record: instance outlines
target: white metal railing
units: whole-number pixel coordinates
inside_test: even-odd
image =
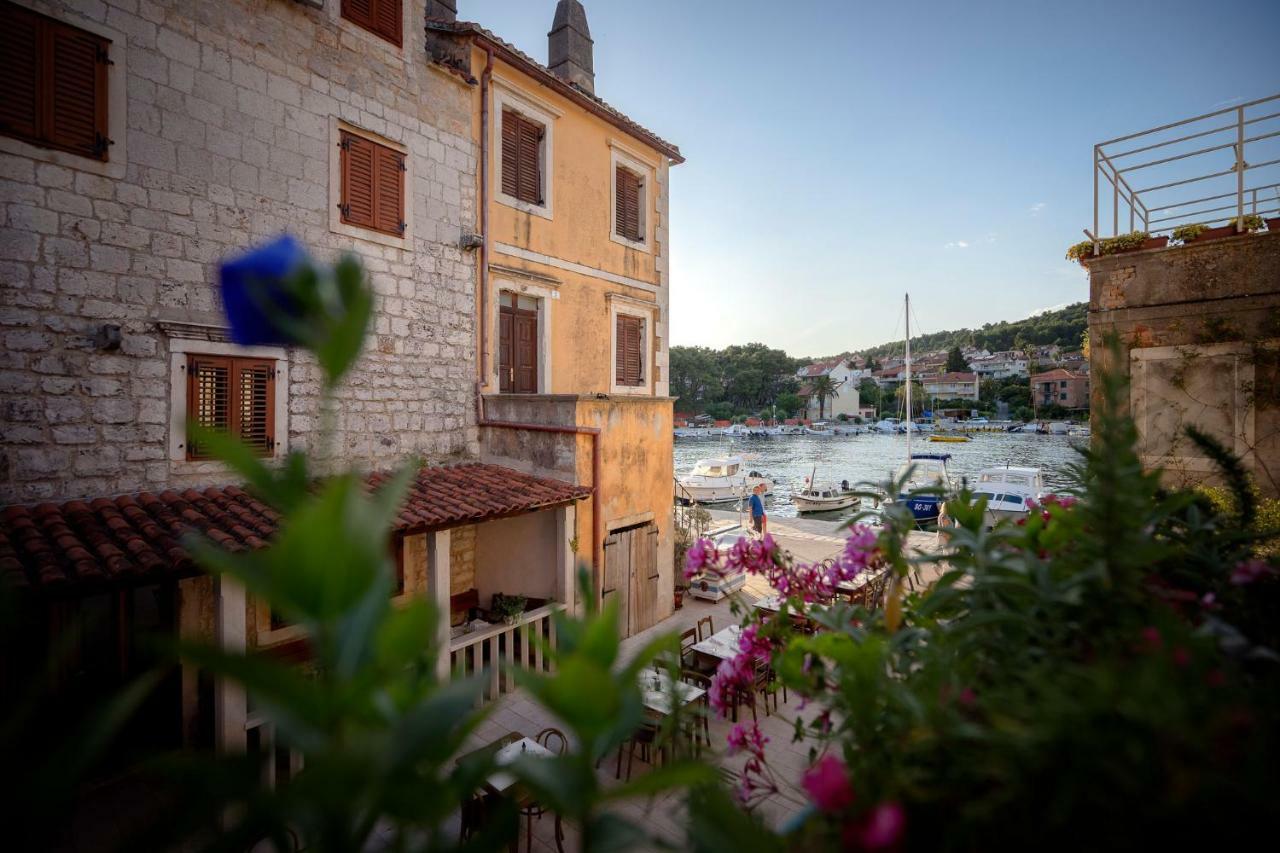
[[[1084,231],[1098,253],[1098,240],[1138,230],[1157,235],[1190,223],[1225,224],[1235,220],[1237,231],[1244,230],[1243,216],[1280,215],[1280,94],[1102,142],[1094,146],[1093,191],[1093,227]]]
[[[554,602],[525,612],[514,625],[501,624],[460,636],[450,642],[450,670],[456,677],[486,672],[489,680],[485,694],[485,699],[494,700],[501,694],[515,689],[513,669],[517,667],[542,672],[553,671],[552,661],[544,654],[544,648],[557,649],[554,613],[565,608],[563,604]]]

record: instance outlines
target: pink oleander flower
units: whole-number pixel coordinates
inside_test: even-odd
[[[764,749],[769,740],[759,729],[755,722],[750,724],[742,723],[735,724],[727,737],[730,756],[741,751],[748,751],[755,759],[763,761],[764,756]]]
[[[897,845],[901,840],[905,823],[905,814],[901,805],[895,801],[887,801],[879,804],[872,810],[861,833],[861,843],[867,850],[883,850]]]
[[[960,691],[957,699],[958,703],[965,707],[972,707],[976,702],[976,695],[972,688],[966,687]]]
[[[856,796],[844,762],[829,752],[805,772],[802,778],[802,786],[819,809],[828,812],[840,812],[852,805]]]
[[[1181,668],[1185,668],[1191,662],[1191,657],[1187,647],[1179,646],[1172,650],[1172,659],[1175,665]]]
[[[1252,559],[1237,564],[1230,575],[1230,583],[1237,586],[1249,585],[1269,575],[1275,574],[1277,570],[1261,559]]]
[[[738,641],[740,652],[750,656],[752,660],[765,660],[771,655],[773,643],[767,638],[759,635],[760,627],[759,623],[751,623],[741,630]]]
[[[686,560],[684,570],[684,575],[687,580],[692,578],[707,568],[714,568],[717,564],[719,555],[716,546],[710,539],[698,539],[689,549],[686,553]]]
[[[1139,650],[1146,653],[1153,653],[1159,650],[1163,647],[1163,638],[1159,630],[1153,626],[1148,626],[1141,631],[1141,640],[1139,644]]]
[[[708,701],[711,707],[722,716],[727,716],[732,707],[735,694],[739,691],[749,692],[752,688],[754,663],[750,655],[740,653],[733,658],[722,661],[712,679],[708,694]]]

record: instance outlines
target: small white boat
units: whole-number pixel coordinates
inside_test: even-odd
[[[835,435],[843,436],[860,435],[865,431],[863,427],[854,425],[838,425],[831,428]]]
[[[835,431],[824,422],[814,422],[804,428],[805,434],[819,436],[830,436],[835,435]]]
[[[736,502],[749,497],[758,484],[765,484],[767,496],[772,493],[774,484],[770,479],[755,471],[748,471],[741,455],[699,460],[690,473],[679,478],[678,496],[685,501],[703,504]]]
[[[792,495],[792,501],[798,512],[819,512],[845,510],[856,505],[861,501],[846,480],[838,488],[818,489],[815,482],[816,468],[814,474],[805,480],[805,489]]]
[[[785,424],[777,428],[779,433],[777,434],[785,436],[801,435],[805,434],[805,427],[801,425],[795,424],[787,425]]]
[[[1072,427],[1068,432],[1068,437],[1087,438],[1091,437],[1091,427],[1086,425],[1084,426],[1080,426]]]
[[[882,433],[897,433],[901,426],[900,421],[896,418],[884,418],[871,426],[871,431]]]
[[[1055,435],[1067,435],[1071,428],[1071,424],[1064,422],[1051,422],[1048,426],[1049,433]]]
[[[1045,494],[1044,483],[1040,468],[1018,467],[1005,465],[983,469],[979,473],[974,488],[974,499],[987,498],[986,519],[989,525],[1001,519],[1017,519],[1025,517],[1030,511],[1032,504],[1040,502]]]

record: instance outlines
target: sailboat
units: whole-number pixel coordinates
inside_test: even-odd
[[[941,495],[914,495],[910,493],[918,489],[933,487],[947,488],[950,484],[947,469],[951,454],[913,454],[911,447],[912,426],[910,322],[909,293],[905,298],[905,373],[906,445],[906,461],[898,470],[897,478],[902,478],[912,471],[897,499],[907,505],[918,523],[932,522],[938,520],[945,498]]]

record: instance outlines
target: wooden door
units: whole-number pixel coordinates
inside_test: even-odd
[[[515,333],[515,393],[536,393],[538,389],[537,360],[537,312],[518,310],[514,319]]]
[[[537,312],[503,305],[499,313],[499,393],[538,393],[538,345]]]
[[[602,587],[602,599],[606,602],[615,596],[619,601],[619,623],[621,635],[626,638],[655,624],[658,596],[657,527],[651,522],[615,531],[606,539],[604,577]]]

